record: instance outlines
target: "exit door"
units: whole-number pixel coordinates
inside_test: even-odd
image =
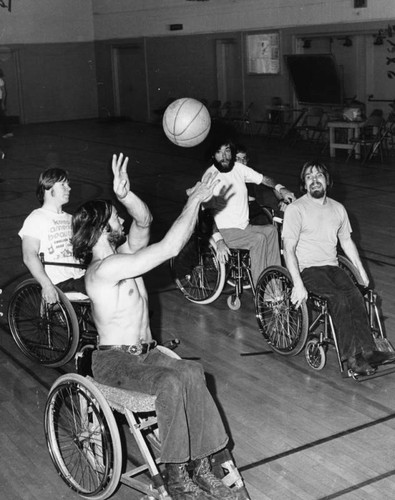
[[[147,122],[149,114],[148,111],[146,69],[145,65],[144,48],[142,44],[137,45],[129,45],[113,47],[112,53],[114,88],[114,107],[116,116],[128,118],[134,121]]]

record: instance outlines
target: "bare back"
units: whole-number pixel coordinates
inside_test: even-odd
[[[100,344],[105,345],[110,344],[133,345],[140,340],[150,342],[152,338],[149,325],[148,302],[148,297],[143,278],[139,277],[125,279],[116,283],[101,279],[99,269],[103,262],[99,260],[92,263],[86,273],[86,288],[91,301],[93,318],[100,337]]]

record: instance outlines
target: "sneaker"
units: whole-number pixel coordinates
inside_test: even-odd
[[[12,133],[7,133],[3,135],[2,138],[5,139],[9,138],[14,137],[14,134]]]
[[[367,376],[372,375],[376,372],[376,368],[375,368],[369,364],[366,360],[361,357],[363,356],[359,356],[355,357],[350,357],[348,360],[348,366],[349,370],[353,372],[356,375]]]

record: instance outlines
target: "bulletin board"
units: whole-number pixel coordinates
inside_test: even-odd
[[[280,71],[280,38],[279,33],[273,32],[275,33],[270,33],[247,35],[246,39],[247,53],[247,69],[249,74],[278,74]]]

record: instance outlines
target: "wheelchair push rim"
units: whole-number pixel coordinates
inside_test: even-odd
[[[27,357],[45,366],[54,367],[62,366],[74,357],[79,344],[79,332],[78,321],[74,310],[70,302],[63,292],[58,289],[59,301],[54,305],[45,304],[42,300],[41,287],[35,279],[28,279],[18,285],[10,301],[7,314],[9,328],[18,347]]]
[[[178,255],[170,261],[170,267],[173,279],[179,289],[183,294],[187,300],[204,305],[214,302],[219,296],[224,288],[225,280],[225,265],[218,261],[214,242],[198,235],[194,234]]]
[[[304,302],[297,310],[291,302],[291,296],[293,285],[289,272],[284,268],[280,266],[271,266],[262,272],[258,280],[256,289],[255,304],[256,316],[259,328],[265,340],[274,352],[287,356],[294,356],[301,352],[306,344],[308,333],[308,313],[306,304]]]
[[[116,422],[111,409],[101,392],[88,379],[76,374],[67,374],[59,378],[52,387],[45,407],[44,426],[47,445],[51,458],[58,473],[66,484],[84,498],[99,500],[109,498],[118,486],[120,481],[122,461],[122,451],[119,433]]]

